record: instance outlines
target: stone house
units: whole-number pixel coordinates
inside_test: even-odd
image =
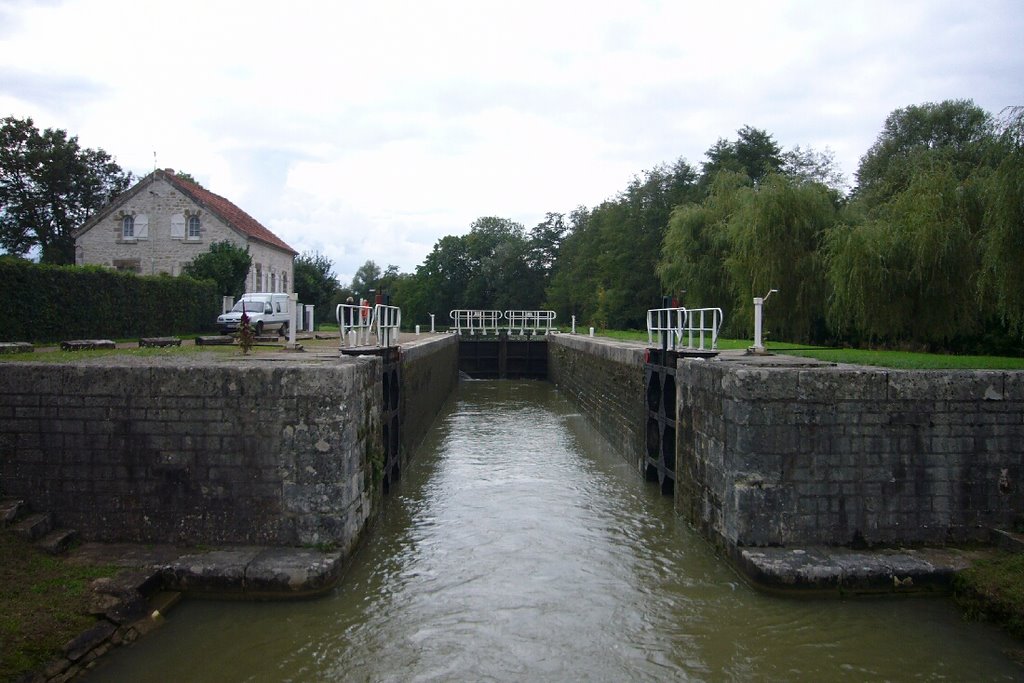
[[[248,247],[253,262],[246,281],[246,292],[291,292],[293,285],[293,262],[296,251],[244,211],[228,200],[176,175],[172,169],[155,170],[94,215],[75,234],[76,265],[102,265],[146,275],[165,273],[175,276],[182,272],[182,268],[214,243],[227,240],[240,247]]]

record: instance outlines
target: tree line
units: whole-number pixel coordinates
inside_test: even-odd
[[[426,323],[431,312],[443,326],[451,309],[555,309],[561,321],[606,328],[643,328],[646,311],[668,295],[687,307],[722,307],[728,335],[750,338],[753,298],[777,288],[765,314],[772,339],[801,342],[1021,353],[1024,336],[1024,108],[1014,107],[993,116],[966,99],[898,108],[887,117],[873,146],[862,156],[851,188],[838,170],[831,152],[798,147],[784,151],[769,132],[745,125],[733,139],[718,139],[698,167],[681,158],[635,175],[621,192],[596,206],[549,213],[533,228],[492,215],[474,220],[466,234],[443,236],[411,274],[367,260],[347,286],[338,282],[329,259],[313,251],[296,258],[293,283],[301,301],[317,304],[318,319],[330,319],[335,304],[369,295],[369,289],[387,290],[409,323]],[[61,131],[37,132],[31,122],[7,118],[0,129],[0,247],[17,255],[37,246],[44,262],[70,262],[70,232],[131,181],[102,150],[82,150]]]
[[[507,219],[488,217],[473,222],[467,235],[442,237],[414,273],[394,275],[390,285],[408,320],[424,321],[430,311],[444,319],[451,308],[552,308],[565,323],[574,314],[580,324],[611,328],[644,328],[646,311],[669,294],[683,306],[724,308],[727,335],[748,339],[752,333],[752,299],[776,288],[765,315],[773,339],[798,342],[958,351],[1021,353],[1024,336],[1024,108],[1009,108],[996,117],[964,99],[897,108],[887,118],[875,142],[861,159],[853,186],[848,187],[829,150],[782,149],[768,132],[745,125],[734,139],[718,139],[699,168],[682,159],[638,174],[618,195],[592,208],[579,207],[567,214],[549,213],[532,230]]]

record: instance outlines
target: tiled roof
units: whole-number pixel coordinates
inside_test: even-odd
[[[218,216],[226,224],[250,238],[260,241],[297,255],[296,251],[243,210],[225,198],[207,190],[196,184],[177,176],[172,170],[156,170],[153,175],[164,179],[199,204]]]

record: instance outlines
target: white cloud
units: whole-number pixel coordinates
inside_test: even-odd
[[[969,97],[991,112],[1021,101],[1019,82],[1024,56],[1017,45],[1024,18],[1013,0],[981,4],[952,2],[770,3],[469,2],[409,3],[202,1],[140,3],[129,0],[71,0],[61,3],[17,3],[4,7],[0,46],[0,104],[6,115],[33,116],[38,125],[65,128],[87,146],[104,148],[137,174],[159,166],[187,170],[212,190],[233,200],[298,249],[325,252],[345,280],[367,259],[412,270],[442,235],[465,232],[479,215],[507,216],[531,227],[545,212],[595,204],[623,189],[632,175],[681,156],[698,165],[709,146],[747,124],[766,129],[784,146],[831,147],[849,176],[893,109],[927,101]]]

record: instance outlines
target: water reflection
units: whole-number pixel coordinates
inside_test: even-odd
[[[536,382],[465,382],[394,491],[369,542],[360,549],[340,588],[330,598],[300,603],[263,604],[190,602],[177,609],[161,632],[110,659],[90,680],[288,681],[579,680],[1015,680],[1023,674],[1001,651],[1013,644],[988,627],[963,623],[945,600],[796,600],[766,596],[751,589],[672,513],[671,501],[641,479],[549,384]]]

